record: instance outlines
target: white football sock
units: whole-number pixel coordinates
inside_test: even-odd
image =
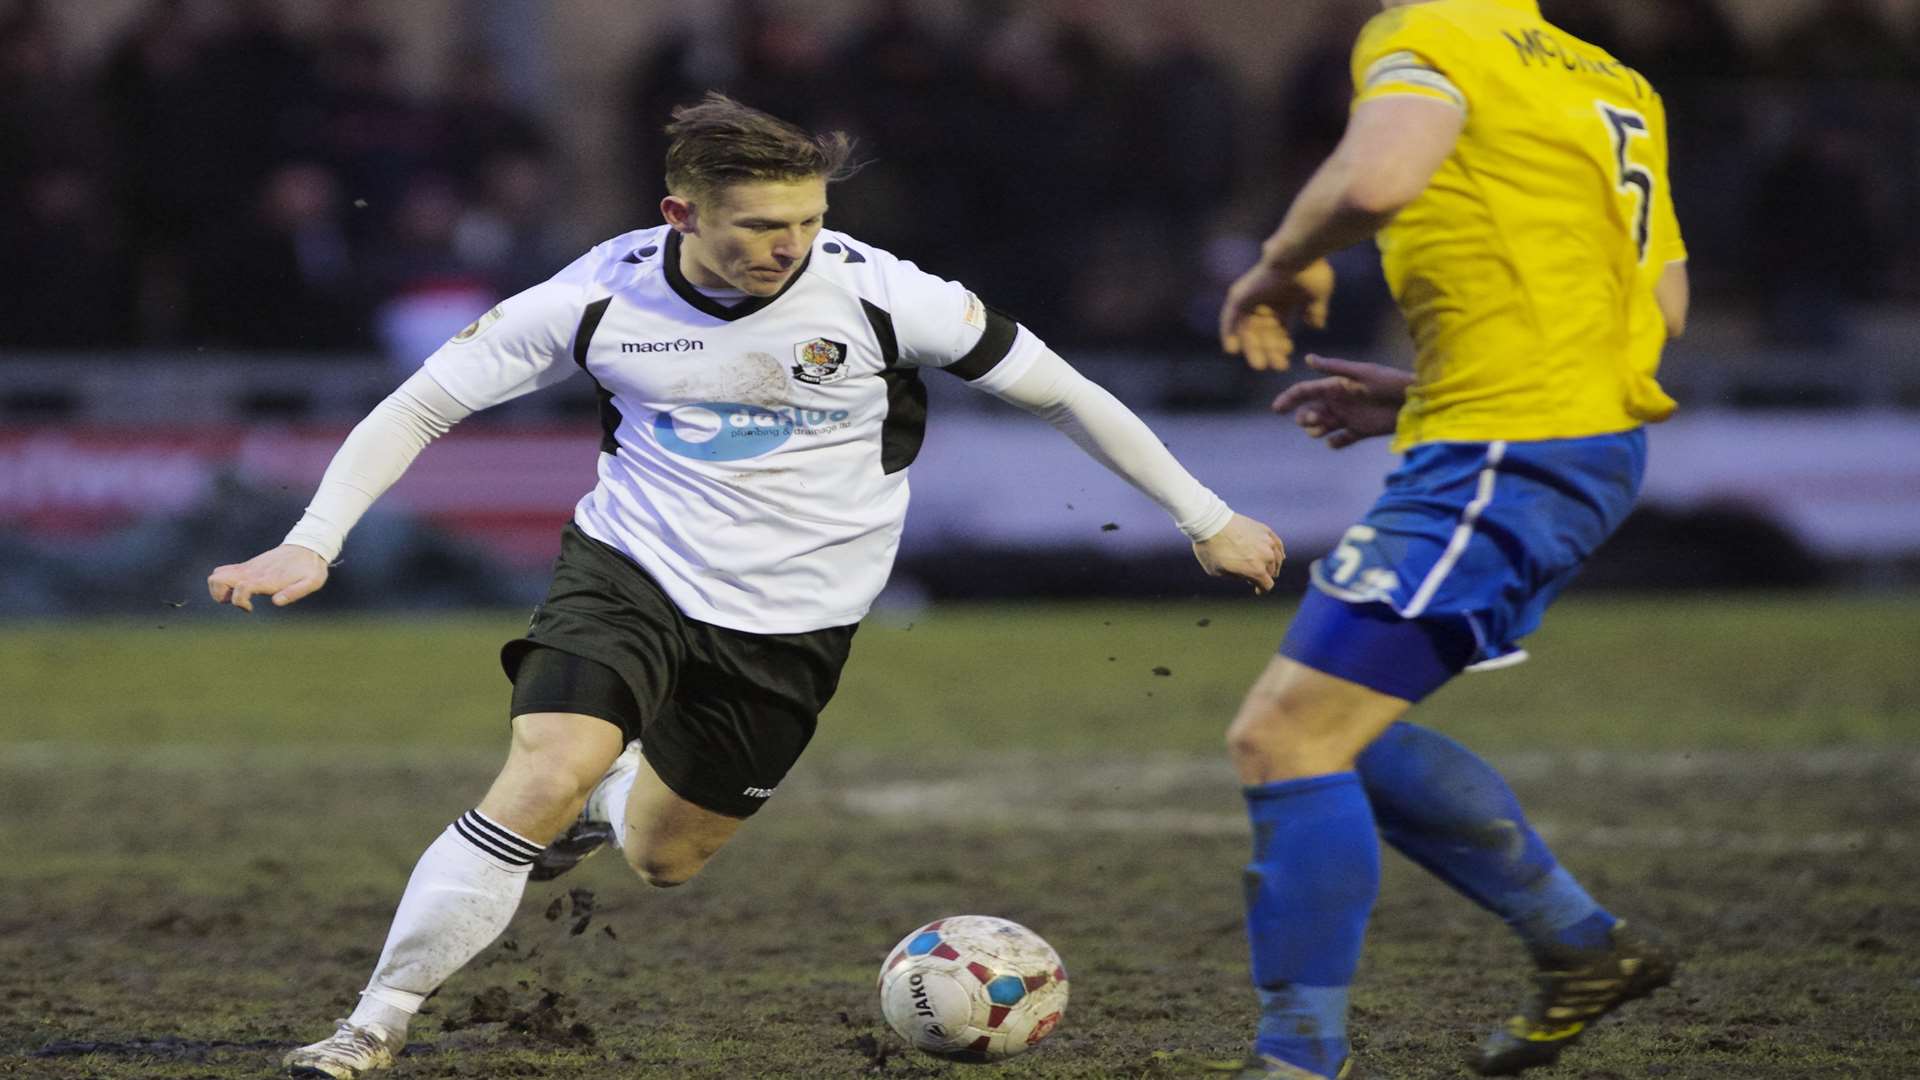
[[[617,848],[624,849],[625,829],[627,814],[628,800],[637,777],[637,769],[624,769],[609,776],[595,794],[612,829],[612,842]]]
[[[506,928],[521,901],[533,859],[543,849],[473,810],[463,815],[435,840],[417,862],[401,900],[373,976],[349,1020],[359,1026],[377,1025],[396,1037],[403,1037],[412,1016],[432,991],[494,941]]]

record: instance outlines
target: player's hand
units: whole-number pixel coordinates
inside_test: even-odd
[[[316,552],[294,544],[284,544],[241,563],[218,566],[207,579],[210,597],[217,603],[232,605],[251,612],[253,595],[270,595],[274,606],[286,606],[316,591],[325,584],[329,573],[327,562]]]
[[[1225,528],[1213,536],[1192,545],[1197,560],[1209,576],[1231,576],[1252,584],[1256,594],[1264,594],[1271,590],[1285,557],[1284,545],[1278,536],[1265,524],[1236,513]]]
[[[1246,272],[1231,286],[1221,312],[1219,330],[1222,347],[1229,355],[1242,355],[1252,369],[1282,371],[1288,369],[1294,345],[1287,325],[1299,315],[1310,328],[1322,329],[1326,324],[1336,278],[1332,266],[1323,259],[1294,274],[1283,274],[1263,261]]]
[[[1293,384],[1275,398],[1270,408],[1278,415],[1293,414],[1296,423],[1313,438],[1322,438],[1330,448],[1340,449],[1367,438],[1393,432],[1406,390],[1413,380],[1411,373],[1382,365],[1309,355],[1305,358],[1306,366],[1331,376]]]

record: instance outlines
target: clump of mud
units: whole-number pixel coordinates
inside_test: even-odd
[[[557,991],[545,990],[536,1004],[526,1008],[516,1007],[505,987],[491,986],[473,998],[464,1016],[449,1017],[441,1022],[445,1031],[456,1031],[483,1024],[504,1024],[507,1030],[524,1035],[534,1042],[569,1047],[592,1046],[596,1040],[595,1031],[586,1023],[571,1019],[565,996]]]
[[[574,888],[569,891],[564,899],[556,896],[543,913],[548,922],[558,921],[566,912],[567,905],[571,905],[571,914],[575,920],[570,929],[570,936],[578,936],[584,933],[591,923],[596,904],[595,894],[588,888]]]
[[[907,1056],[907,1048],[899,1042],[880,1039],[870,1032],[862,1031],[846,1042],[838,1044],[840,1048],[851,1050],[864,1059],[863,1073],[886,1073],[891,1059]],[[841,1011],[837,1015],[839,1021],[844,1027],[852,1028],[854,1024],[848,1013]]]

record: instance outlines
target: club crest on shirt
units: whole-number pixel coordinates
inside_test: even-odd
[[[503,314],[501,307],[497,305],[468,325],[452,338],[452,342],[458,344],[467,342],[475,338],[500,318]]]
[[[796,364],[790,369],[793,376],[800,381],[815,385],[821,385],[836,382],[848,374],[845,366],[846,344],[823,338],[815,338],[795,346]]]

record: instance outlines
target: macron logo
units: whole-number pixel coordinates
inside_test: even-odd
[[[755,798],[770,798],[774,793],[774,788],[748,787],[743,790],[743,795]]]
[[[700,351],[704,349],[704,341],[685,338],[666,341],[642,342],[625,341],[621,343],[621,352],[626,353],[644,353]]]

